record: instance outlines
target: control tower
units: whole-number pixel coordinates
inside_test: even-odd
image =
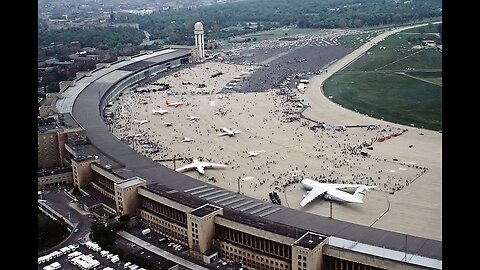
[[[204,41],[204,31],[203,24],[200,22],[196,22],[194,26],[195,42],[196,51],[197,55],[197,61],[202,62],[203,62],[205,58]]]

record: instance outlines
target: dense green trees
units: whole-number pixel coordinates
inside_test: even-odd
[[[419,21],[421,19],[441,16],[441,0],[407,1],[401,1],[397,3],[392,0],[325,0],[320,2],[316,0],[258,0],[254,2],[245,1],[217,6],[210,6],[193,9],[184,9],[163,11],[147,16],[133,16],[128,19],[129,22],[139,23],[141,29],[146,30],[152,35],[152,39],[165,39],[169,43],[177,43],[192,44],[193,24],[197,21],[203,21],[207,38],[224,38],[259,30],[268,29],[272,27],[295,25],[302,28],[354,28],[396,24]],[[258,22],[259,26],[255,30],[244,27],[251,22]]]
[[[81,29],[75,28],[60,30],[48,31],[44,32],[44,31],[38,33],[38,39],[39,45],[47,45],[53,42],[60,42],[67,43],[73,41],[80,41],[81,45],[85,47],[93,47],[104,50],[111,49],[120,49],[129,44],[134,45],[139,45],[144,37],[143,31],[127,27],[111,27],[109,28],[103,28]]]
[[[441,17],[442,0],[403,1],[387,0],[257,0],[248,0],[226,4],[207,6],[194,9],[183,9],[160,11],[150,15],[142,16],[131,15],[124,21],[138,23],[141,29],[149,32],[151,40],[160,39],[167,44],[193,44],[193,26],[196,21],[203,22],[207,39],[221,39],[275,27],[295,25],[304,28],[356,28],[416,22],[426,18]],[[56,41],[67,41],[79,40],[83,46],[90,46],[102,49],[117,49],[129,43],[133,45],[139,45],[143,37],[143,32],[130,28],[97,28],[88,30],[73,29],[54,31],[39,31],[39,41],[41,45]],[[248,23],[259,23],[255,29],[248,28]]]
[[[38,251],[42,251],[54,246],[59,243],[66,238],[69,234],[66,223],[62,220],[56,221],[48,217],[44,214],[38,210]]]

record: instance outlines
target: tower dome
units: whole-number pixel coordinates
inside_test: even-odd
[[[197,31],[200,32],[200,31],[203,32],[204,30],[203,24],[200,22],[196,22],[194,25],[194,31],[197,32]]]

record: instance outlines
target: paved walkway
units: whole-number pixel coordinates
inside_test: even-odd
[[[201,270],[209,270],[209,269],[201,266],[189,261],[174,255],[151,244],[145,241],[140,239],[133,235],[127,232],[123,231],[119,231],[117,234],[131,242],[135,243],[135,244],[144,248],[160,256],[179,264],[190,269]]]

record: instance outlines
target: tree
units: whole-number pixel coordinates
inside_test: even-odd
[[[59,83],[57,82],[50,82],[47,86],[47,93],[58,93],[60,89],[59,88]]]
[[[130,218],[131,217],[127,214],[120,216],[118,220],[121,222],[125,222],[129,220]]]

